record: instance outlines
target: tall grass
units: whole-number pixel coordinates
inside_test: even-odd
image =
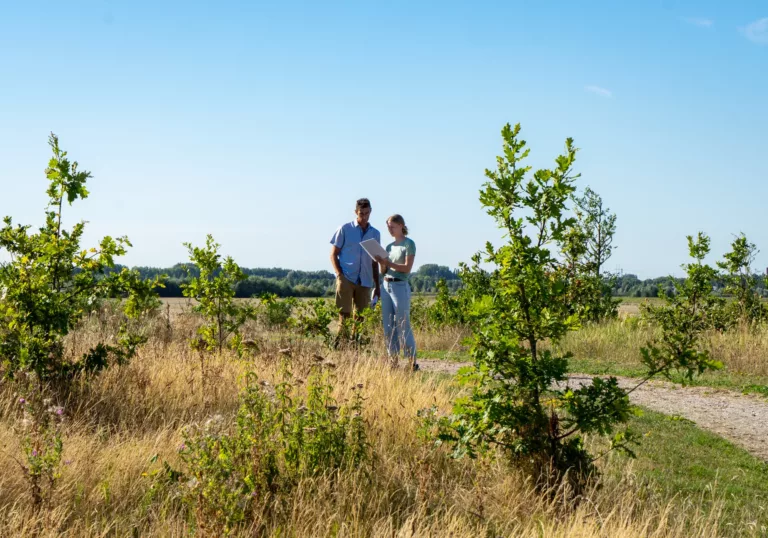
[[[758,531],[744,527],[734,530],[720,528],[719,509],[703,511],[695,499],[665,499],[634,483],[631,467],[620,473],[611,472],[576,505],[566,503],[562,494],[537,495],[523,476],[493,455],[481,460],[451,460],[445,448],[436,448],[418,436],[418,410],[432,406],[446,412],[458,389],[450,380],[391,368],[380,353],[350,349],[333,353],[289,335],[250,334],[259,340],[259,351],[243,359],[227,355],[210,359],[207,377],[201,376],[200,359],[182,340],[194,332],[195,319],[179,317],[170,328],[162,319],[157,320],[151,340],[129,365],[111,369],[92,380],[77,383],[70,392],[57,396],[65,408],[64,464],[51,510],[34,511],[21,466],[15,459],[20,454],[15,430],[19,419],[14,384],[5,380],[0,388],[0,442],[4,456],[0,461],[0,536],[179,536],[188,534],[194,519],[193,508],[180,502],[180,490],[186,486],[161,480],[162,461],[183,471],[178,453],[184,427],[216,415],[232,419],[245,372],[252,371],[265,380],[275,380],[281,360],[290,360],[295,377],[306,376],[318,353],[335,366],[335,395],[341,402],[350,396],[356,383],[364,386],[366,422],[374,456],[373,471],[354,470],[302,480],[273,517],[241,530],[243,536],[498,536],[595,537],[599,536],[656,537],[710,536]],[[100,331],[108,331],[104,320],[96,320],[70,340],[72,353],[77,353]],[[452,334],[427,345],[450,346],[458,334]]]
[[[655,329],[638,318],[630,317],[622,320],[614,320],[599,324],[586,325],[577,331],[568,333],[561,344],[563,348],[573,353],[576,358],[595,361],[608,365],[636,368],[640,366],[640,350],[655,334]],[[723,363],[725,372],[751,376],[768,377],[768,327],[739,327],[725,332],[709,331],[703,337],[703,345],[713,358]]]

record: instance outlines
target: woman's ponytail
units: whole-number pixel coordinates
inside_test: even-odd
[[[399,214],[395,214],[388,218],[386,222],[393,222],[401,225],[403,233],[406,237],[408,234],[408,229],[406,225],[403,217]]]

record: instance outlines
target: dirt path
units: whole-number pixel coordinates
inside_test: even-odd
[[[632,403],[669,415],[676,415],[692,421],[702,428],[715,433],[742,447],[759,458],[768,461],[768,401],[758,396],[741,394],[736,392],[706,387],[686,387],[668,382],[652,381],[635,390],[630,396]],[[439,360],[421,359],[419,364],[422,371],[454,374],[460,367],[468,364]],[[579,386],[590,382],[591,376],[575,374],[570,377],[571,386]],[[638,382],[630,378],[617,377],[622,388],[632,388]]]

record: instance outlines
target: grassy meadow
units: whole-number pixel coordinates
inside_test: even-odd
[[[494,454],[475,460],[452,460],[446,447],[437,447],[419,435],[418,411],[435,405],[439,412],[449,412],[452,399],[463,390],[449,376],[392,369],[383,357],[380,335],[367,348],[330,351],[320,343],[253,323],[245,334],[254,345],[246,358],[225,354],[206,363],[204,379],[199,356],[188,344],[199,322],[183,308],[170,318],[159,315],[148,329],[151,338],[128,365],[111,368],[90,381],[83,380],[54,402],[64,407],[63,464],[52,498],[41,508],[35,510],[21,461],[18,392],[9,380],[0,387],[0,441],[4,455],[0,472],[0,536],[214,536],[192,504],[183,501],[188,476],[168,478],[163,465],[185,474],[179,454],[184,428],[216,418],[232,421],[247,371],[274,385],[282,361],[288,361],[296,378],[305,379],[321,355],[334,381],[334,395],[338,402],[348,401],[355,386],[363,385],[365,430],[372,453],[370,468],[348,469],[300,480],[273,511],[232,532],[240,536],[432,536],[657,537],[762,536],[768,524],[768,466],[740,449],[688,422],[648,412],[634,419],[634,427],[645,435],[634,460],[612,453],[598,461],[602,476],[577,504],[568,504],[560,491],[540,496],[522,475]],[[592,358],[595,369],[613,355],[613,368],[629,367],[634,354],[630,352],[646,333],[637,324],[615,323],[578,332],[564,344]],[[737,368],[759,380],[768,373],[758,360],[765,340],[753,338],[747,356],[737,351],[744,341],[711,339],[711,344]],[[427,353],[461,354],[464,332],[458,328],[419,332],[416,339]],[[76,355],[95,338],[115,333],[114,319],[93,318],[68,340],[69,351]],[[587,440],[599,452],[605,442],[596,438]]]

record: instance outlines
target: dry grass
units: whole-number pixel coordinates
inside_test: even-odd
[[[435,449],[417,437],[417,410],[434,405],[445,411],[457,389],[447,380],[390,369],[378,354],[346,350],[326,357],[336,362],[337,397],[342,400],[350,395],[353,384],[362,383],[366,397],[366,414],[375,460],[373,473],[354,471],[302,481],[279,514],[259,526],[260,535],[287,536],[451,536],[652,537],[714,536],[720,534],[718,510],[702,511],[695,499],[670,501],[645,493],[642,502],[630,468],[620,476],[610,475],[575,508],[565,507],[561,498],[537,495],[522,476],[499,460],[451,460],[444,449]],[[64,465],[51,510],[34,511],[22,470],[12,457],[20,454],[14,428],[17,418],[14,384],[5,381],[0,390],[0,442],[6,455],[0,461],[0,536],[178,536],[188,534],[193,515],[177,496],[181,485],[165,486],[149,476],[164,460],[180,468],[178,453],[182,427],[216,414],[232,417],[244,372],[254,371],[263,379],[274,379],[282,356],[279,349],[290,345],[295,376],[306,376],[312,356],[322,349],[287,335],[260,335],[261,350],[245,361],[227,357],[209,362],[204,383],[198,358],[182,340],[194,331],[194,320],[179,317],[170,331],[159,321],[154,338],[129,365],[107,371],[90,382],[77,385],[71,393],[60,397],[66,409]],[[446,333],[430,339],[421,334],[420,344],[448,349],[460,335]],[[86,345],[99,329],[91,326],[71,342],[78,347]],[[253,536],[255,528],[242,533]]]
[[[588,325],[579,330],[568,334],[562,342],[562,347],[572,352],[576,357],[604,362],[627,367],[637,367],[640,363],[640,350],[654,335],[654,329],[637,318],[630,318],[607,322],[602,324]],[[764,377],[768,376],[768,327],[746,328],[733,329],[726,332],[711,331],[704,335],[703,341],[705,349],[709,351],[713,358],[722,362],[728,372],[747,375]]]

